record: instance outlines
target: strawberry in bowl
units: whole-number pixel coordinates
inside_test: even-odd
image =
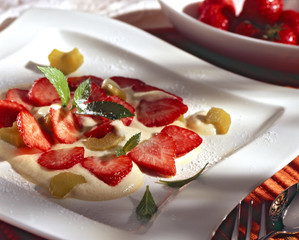
[[[299,13],[293,10],[284,10],[283,0],[245,0],[241,11],[237,16],[234,2],[231,0],[205,0],[199,3],[198,10],[198,20],[202,22],[210,25],[219,29],[228,31],[249,37],[280,43],[292,45],[298,45],[298,33],[299,23],[298,19]]]

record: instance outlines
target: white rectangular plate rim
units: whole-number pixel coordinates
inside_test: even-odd
[[[294,100],[297,99],[296,90],[283,88],[252,81],[216,68],[159,40],[144,32],[122,23],[92,15],[78,12],[38,9],[28,11],[7,29],[0,34],[0,41],[6,42],[14,37],[13,31],[18,30],[21,37],[27,31],[27,37],[5,49],[0,55],[0,61],[8,57],[21,48],[22,44],[29,42],[43,29],[50,26],[68,31],[72,31],[105,40],[107,36],[92,32],[91,27],[84,27],[88,21],[93,22],[107,23],[108,29],[111,23],[133,34],[125,39],[118,39],[115,44],[153,62],[162,67],[175,72],[183,77],[191,78],[189,66],[198,67],[210,67],[224,78],[230,78],[231,83],[228,87],[225,82],[219,82],[204,77],[199,81],[217,88],[223,89],[231,93],[267,104],[274,104],[283,109],[282,115],[271,129],[286,141],[290,135],[295,138],[299,128],[298,124],[293,123],[287,128],[286,124],[290,118],[296,117]],[[228,186],[226,181],[219,181],[218,176],[229,179],[233,174],[228,172],[232,170],[244,171],[251,163],[250,159],[246,159],[235,168],[238,158],[242,158],[253,151],[259,149],[254,155],[259,160],[267,157],[271,151],[272,144],[276,147],[276,142],[270,143],[270,147],[261,152],[260,146],[264,139],[260,137],[241,150],[237,152],[212,168],[199,181],[195,181],[177,195],[175,200],[169,204],[147,232],[141,235],[122,231],[93,221],[82,216],[78,217],[77,225],[83,219],[86,224],[83,228],[75,231],[78,239],[86,234],[84,230],[88,226],[89,239],[96,238],[97,234],[111,238],[119,236],[130,239],[135,238],[151,239],[156,236],[162,239],[172,239],[179,238],[181,229],[176,226],[184,226],[187,231],[195,231],[183,237],[188,240],[199,234],[204,239],[208,239],[228,211],[251,190],[298,155],[298,151],[294,142],[290,144],[288,151],[284,149],[277,155],[269,166],[275,165],[275,169],[266,171],[267,163],[263,164],[260,170],[250,166],[248,176],[252,178],[246,183],[237,183],[237,188],[243,188],[232,196],[225,191],[231,191],[232,187]],[[187,210],[185,215],[177,212],[192,193],[190,205],[199,217],[206,213],[205,203],[209,207],[219,205],[219,197],[222,197],[221,208],[216,211],[217,215],[210,217],[215,222],[205,223],[192,229],[194,223],[187,226],[184,222],[190,218]],[[68,234],[63,232],[58,234],[51,232],[42,224],[37,228],[11,218],[4,214],[0,213],[1,219],[20,227],[45,237],[58,238],[71,238]],[[151,44],[152,48],[135,50],[134,35],[144,38],[145,42]],[[151,49],[155,47],[161,47],[174,56],[173,60],[160,55],[158,60]],[[54,15],[58,18],[39,22],[33,21],[41,17],[46,19],[45,14]],[[59,216],[58,224],[62,224],[67,220],[67,216],[58,212]],[[179,66],[175,69],[171,68],[172,64],[177,65],[179,60],[189,64],[185,66]],[[200,196],[207,193],[215,196],[204,199]],[[73,21],[65,21],[61,25],[57,25],[62,18],[65,20],[69,18]],[[275,96],[276,92],[280,92],[280,100]],[[171,233],[165,233],[166,229],[172,229]],[[25,26],[30,22],[31,28]],[[122,32],[117,35],[122,37]],[[84,21],[78,25],[80,20]],[[251,179],[257,177],[256,181]],[[265,92],[269,93],[266,97]],[[220,187],[223,191],[219,191]]]

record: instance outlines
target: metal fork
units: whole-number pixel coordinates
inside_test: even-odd
[[[266,225],[265,206],[265,202],[262,202],[261,214],[260,223],[260,227],[258,235],[258,239],[266,235]],[[237,209],[237,213],[236,217],[233,231],[232,235],[231,240],[238,240],[239,235],[239,231],[241,212],[241,204],[238,204]],[[247,222],[247,226],[246,231],[245,240],[250,240],[251,234],[252,220],[253,200],[251,200],[249,204]]]

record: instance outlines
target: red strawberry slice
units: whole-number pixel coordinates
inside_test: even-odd
[[[93,156],[85,158],[81,165],[88,170],[98,178],[107,184],[111,186],[115,186],[122,181],[123,178],[128,175],[131,170],[133,166],[132,160],[128,157],[128,156],[125,155],[117,157],[114,156],[108,159],[103,159],[99,157],[93,157]]]
[[[188,129],[173,125],[169,125],[169,126],[164,127],[161,132],[170,136],[174,139],[175,144],[176,148],[176,157],[180,157],[186,154],[194,149],[199,146],[202,142],[202,138],[196,133]]]
[[[153,136],[149,139],[141,143],[131,150],[128,155],[134,162],[140,166],[150,170],[160,175],[170,176],[174,176],[176,174],[175,157],[175,144],[173,138],[166,134],[160,133]]]
[[[103,137],[107,134],[111,132],[114,128],[113,124],[112,126],[111,123],[112,121],[108,119],[103,118],[102,122],[101,122],[92,128],[88,131],[83,134],[87,137],[103,138],[101,137]]]
[[[49,137],[46,133],[41,127],[37,121],[33,116],[28,110],[23,110],[18,114],[17,119],[17,123],[18,129],[22,137],[24,142],[29,148],[33,148],[35,147],[43,151],[48,151],[51,147],[50,139]]]
[[[55,88],[46,77],[38,79],[33,83],[33,84],[28,94],[29,100],[36,106],[46,106],[51,105],[51,104],[60,102],[60,98]]]
[[[51,170],[56,170],[67,169],[72,167],[78,163],[82,162],[84,159],[84,148],[82,147],[76,147],[72,148],[66,149],[51,150],[44,153],[38,158],[38,162],[41,166]]]
[[[179,116],[187,112],[188,108],[184,103],[177,99],[173,98],[163,98],[165,99],[160,99],[153,101],[141,100],[136,110],[137,114],[137,119],[147,127],[155,127],[164,126],[172,123],[177,120]]]
[[[125,77],[119,76],[114,76],[109,79],[111,79],[115,82],[122,88],[129,87],[133,87],[137,86],[137,87],[141,88],[146,85],[144,82],[138,79]]]
[[[161,91],[171,95],[177,98],[182,101],[183,100],[181,97],[177,96],[176,95],[159,88],[146,84],[142,81],[138,79],[132,78],[123,77],[119,76],[115,76],[110,78],[111,79],[117,83],[121,88],[130,87],[136,92],[140,92],[157,91]]]
[[[60,143],[65,143],[69,144],[73,143],[78,140],[79,136],[79,134],[77,120],[74,116],[72,112],[58,105],[57,105],[50,107],[49,111],[52,124],[52,127],[54,135]]]
[[[22,105],[28,110],[32,109],[33,106],[29,100],[28,93],[30,91],[21,89],[13,88],[11,89],[9,89],[6,94],[6,99],[15,101]]]
[[[108,96],[107,95],[103,89],[101,87],[94,83],[91,83],[90,96],[89,94],[88,102],[101,101],[106,100],[104,99]]]
[[[16,120],[18,115],[20,111],[25,110],[25,107],[22,105],[14,101],[8,100],[0,100],[0,128],[7,127],[11,127]]]
[[[122,105],[126,108],[133,114],[135,114],[135,108],[127,102],[123,100],[116,96],[112,95],[110,96],[109,96],[104,100],[107,101],[115,102]],[[133,119],[133,115],[132,117],[123,118],[121,119],[123,124],[126,126],[129,126],[131,123]]]
[[[80,84],[89,78],[90,78],[91,83],[94,83],[101,87],[103,80],[104,79],[91,75],[84,75],[86,76],[71,77],[67,78],[70,90],[74,91]]]

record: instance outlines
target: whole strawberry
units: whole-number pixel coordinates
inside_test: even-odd
[[[268,24],[272,25],[273,24],[278,21],[283,10],[283,0],[245,0],[242,11],[241,12],[239,16],[240,18],[244,19],[249,20],[262,26]]]
[[[261,36],[262,32],[262,30],[257,26],[253,24],[249,21],[245,20],[246,21],[243,21],[238,24],[237,25],[234,30],[235,33],[249,37],[259,38]]]
[[[299,38],[299,13],[293,10],[284,10],[281,15],[281,16],[279,20],[280,23],[284,23],[288,25],[289,26],[293,29],[297,37],[298,40]]]
[[[267,26],[266,29],[263,39],[268,40],[275,42],[293,45],[297,45],[297,38],[295,32],[286,24],[276,24],[273,26]]]
[[[210,5],[219,4],[217,5],[222,5],[224,9],[224,11],[228,14],[232,16],[235,16],[235,6],[233,0],[204,0],[204,1],[199,3],[198,8],[198,14],[201,15],[201,14],[205,8],[206,8]]]
[[[224,11],[223,5],[217,4],[212,4],[210,5],[209,5],[203,9],[198,19],[200,21],[205,23],[209,25],[223,30],[227,30],[229,29],[230,19],[229,15]]]

